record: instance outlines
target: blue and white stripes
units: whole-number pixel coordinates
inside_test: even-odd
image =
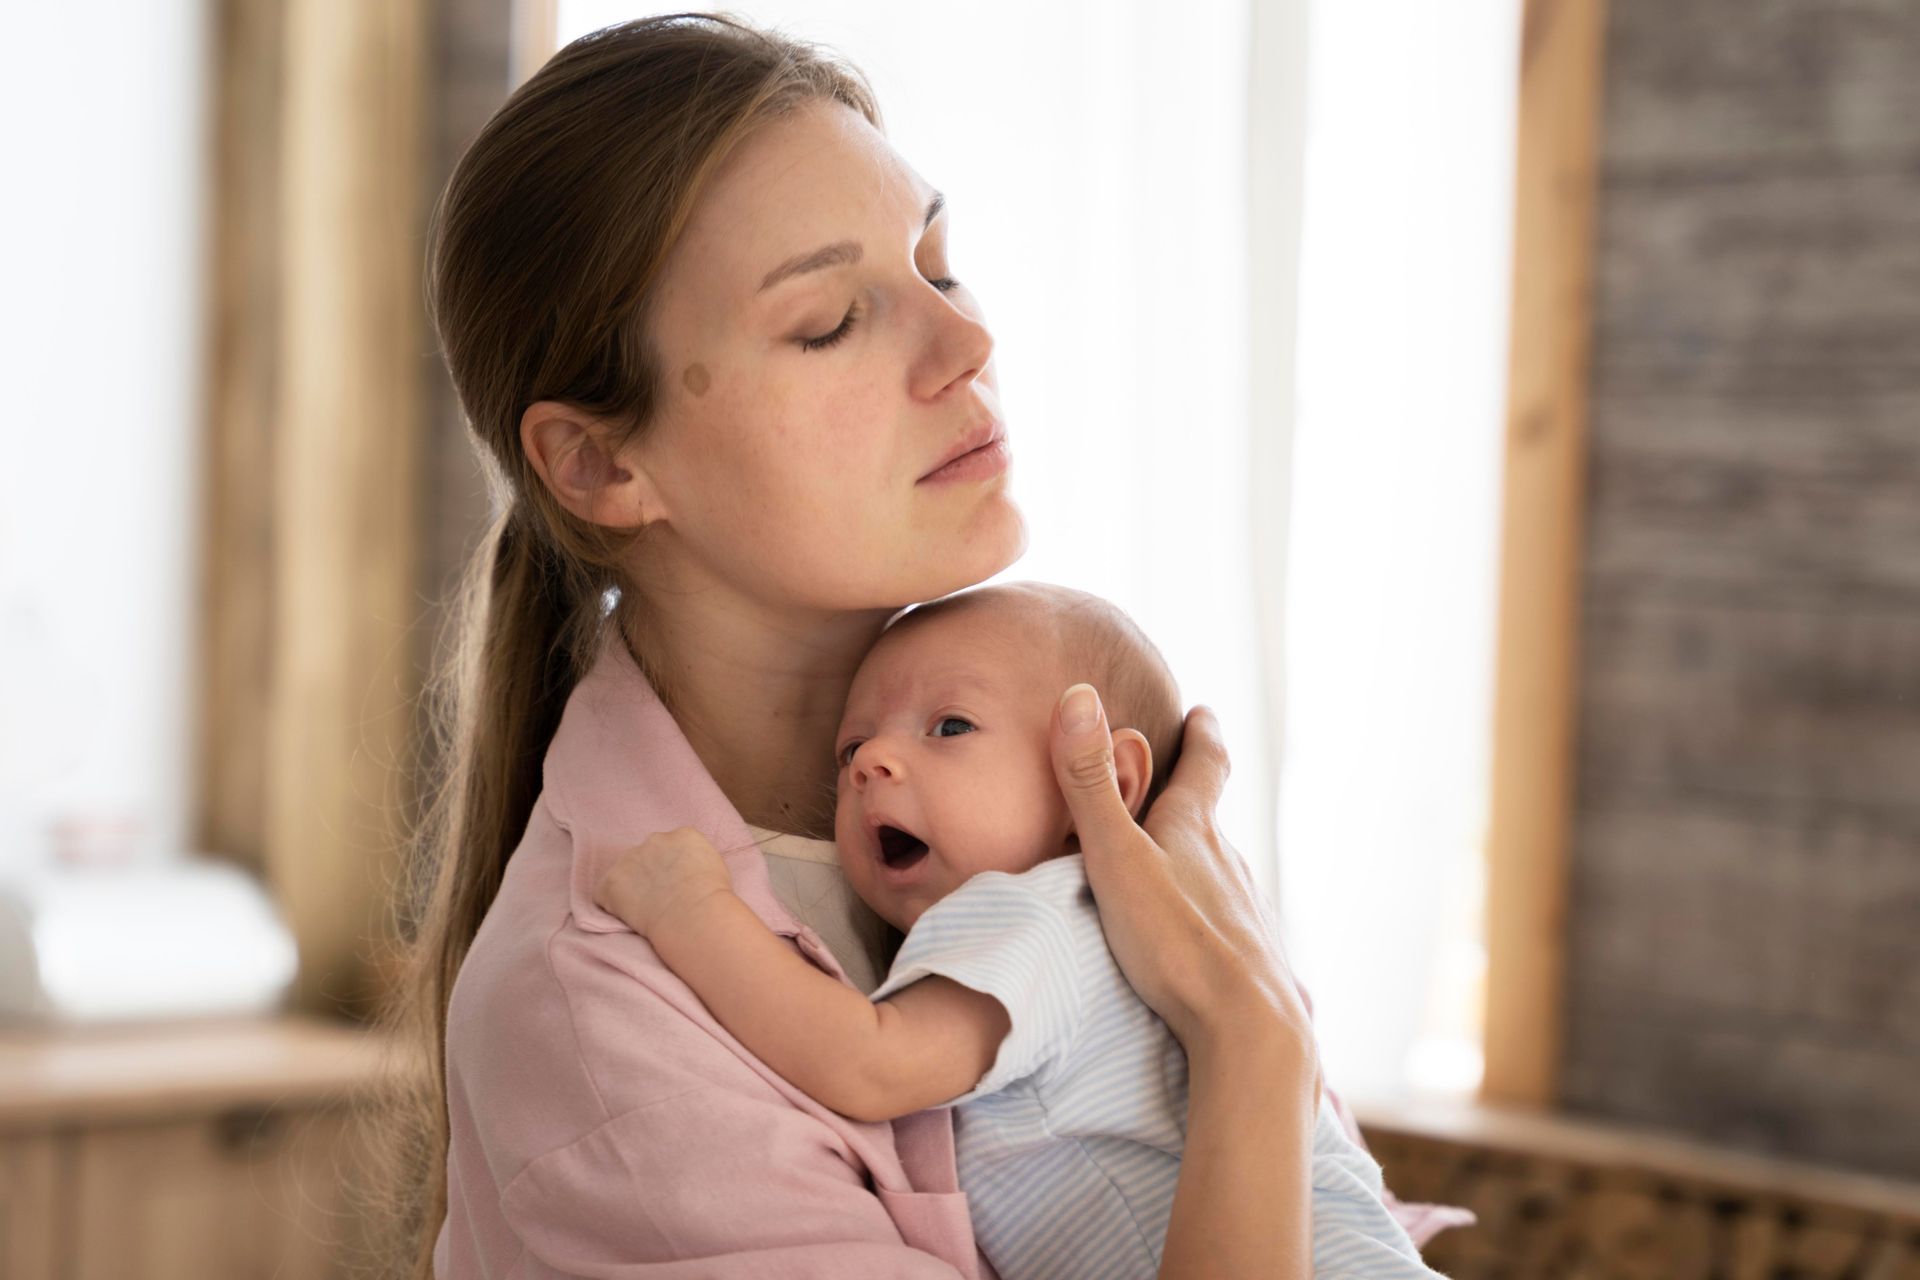
[[[1157,1274],[1184,1147],[1188,1086],[1186,1055],[1164,1023],[1135,995],[1108,951],[1080,854],[1050,860],[1024,873],[981,872],[922,914],[871,998],[878,1001],[923,977],[938,974],[995,997],[1008,1009],[1012,1028],[989,1071],[972,1090],[954,1100],[957,1165],[980,1245],[1004,1280],[1120,1280]],[[1349,1139],[1331,1107],[1323,1102],[1316,1124],[1312,1177],[1314,1274],[1321,1280],[1384,1280],[1436,1276],[1382,1202],[1379,1164]]]

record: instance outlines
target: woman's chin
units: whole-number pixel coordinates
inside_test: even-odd
[[[979,581],[1002,571],[1018,561],[1029,548],[1029,530],[1023,514],[1009,492],[1003,489],[978,512],[979,517],[969,535],[970,558],[981,570]]]
[[[923,530],[913,543],[918,555],[893,567],[884,585],[876,584],[870,605],[897,610],[924,603],[985,582],[1018,561],[1028,551],[1028,528],[1018,508],[1009,499],[992,505],[967,527],[945,537]]]
[[[994,572],[1001,572],[1023,558],[1030,545],[1030,533],[1023,514],[1009,496],[1007,503],[1013,529],[1010,550],[1004,560]]]
[[[969,533],[963,545],[947,556],[931,559],[927,565],[929,579],[924,590],[915,597],[916,601],[932,600],[982,583],[1016,563],[1028,551],[1029,539],[1026,523],[1017,508],[1009,500],[992,524]]]

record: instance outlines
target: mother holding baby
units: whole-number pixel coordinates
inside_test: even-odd
[[[660,831],[693,826],[723,852],[735,890],[772,931],[829,974],[873,988],[890,939],[819,851],[832,832],[836,728],[854,670],[895,612],[988,579],[1023,554],[1027,533],[1011,497],[991,338],[975,298],[948,271],[944,199],[892,150],[860,73],[811,47],[716,15],[637,19],[574,41],[512,95],[463,156],[435,212],[428,293],[444,356],[493,482],[496,516],[469,572],[460,642],[446,662],[446,776],[416,841],[411,966],[394,1012],[434,1065],[412,1114],[387,1134],[410,1174],[402,1270],[418,1277],[988,1277],[956,1178],[951,1111],[935,1108],[888,1123],[857,1122],[819,1105],[748,1052],[621,922],[594,904],[593,888],[610,861]],[[1311,1143],[1320,1085],[1309,1020],[1247,868],[1213,821],[1228,764],[1213,714],[1194,708],[1170,786],[1136,825],[1116,788],[1109,731],[1097,700],[1056,710],[1051,749],[1110,947],[1129,983],[1180,1040],[1190,1063],[1188,1132],[1161,1275],[1308,1277]]]

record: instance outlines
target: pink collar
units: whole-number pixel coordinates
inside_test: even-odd
[[[625,924],[593,903],[593,888],[618,853],[641,844],[649,835],[688,825],[700,831],[722,852],[738,896],[777,934],[794,938],[804,954],[841,981],[847,980],[841,966],[810,928],[795,918],[772,893],[764,856],[732,802],[724,795],[629,652],[616,625],[609,621],[603,628],[597,660],[571,693],[544,762],[544,781],[551,809],[572,834],[574,850],[570,889],[572,914],[581,929],[602,933],[625,931]]]

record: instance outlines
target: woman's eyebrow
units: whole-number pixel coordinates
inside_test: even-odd
[[[854,264],[861,260],[863,248],[858,242],[842,241],[791,258],[768,273],[755,293],[761,293],[792,277],[833,266]],[[923,232],[945,207],[945,194],[935,191],[926,210],[923,225]]]

